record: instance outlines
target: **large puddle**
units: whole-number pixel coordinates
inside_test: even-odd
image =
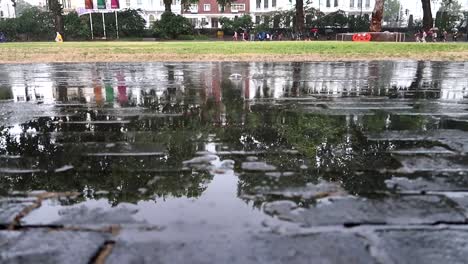
[[[0,65],[0,96],[11,101],[0,102],[0,196],[17,196],[39,191],[56,192],[78,192],[75,198],[48,200],[22,220],[24,224],[132,224],[144,222],[160,226],[175,226],[180,230],[227,230],[263,225],[275,215],[284,220],[297,221],[298,209],[319,208],[333,202],[329,197],[378,199],[396,192],[429,192],[462,191],[467,190],[468,113],[467,109],[468,63],[410,62],[376,62],[318,63],[181,63]],[[294,211],[285,215],[284,210]]]

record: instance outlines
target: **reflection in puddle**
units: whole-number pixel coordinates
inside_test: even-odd
[[[0,135],[0,192],[3,196],[40,190],[55,192],[79,192],[81,196],[67,200],[47,200],[24,220],[29,224],[54,224],[84,222],[131,223],[144,221],[157,226],[195,226],[199,229],[228,228],[233,229],[260,224],[266,217],[259,209],[267,202],[288,200],[303,208],[314,207],[319,199],[330,197],[366,196],[371,198],[411,185],[425,191],[424,186],[435,191],[445,188],[464,189],[467,185],[463,177],[454,177],[447,181],[447,174],[464,174],[468,171],[464,155],[468,149],[466,99],[468,82],[465,63],[413,62],[369,62],[335,63],[285,63],[87,64],[14,65],[4,72],[0,81],[0,91],[15,102],[1,102],[2,116]]]

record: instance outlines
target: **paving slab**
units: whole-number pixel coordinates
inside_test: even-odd
[[[379,249],[384,251],[392,263],[405,264],[415,264],[419,263],[426,264],[439,264],[443,263],[458,264],[467,263],[468,257],[468,230],[430,230],[418,229],[416,230],[385,230],[377,231],[379,242]]]
[[[453,173],[437,174],[431,173],[428,175],[418,175],[410,177],[393,177],[385,181],[386,186],[392,191],[401,192],[417,192],[440,191],[468,191],[468,173],[462,172],[464,173]]]
[[[280,202],[267,203],[264,207],[265,212],[271,215],[275,215],[282,219],[299,223],[305,226],[346,225],[365,224],[400,224],[404,225],[431,224],[442,222],[465,222],[465,217],[462,211],[457,208],[453,202],[442,196],[428,195],[409,195],[407,196],[391,196],[374,199],[358,198],[332,198],[319,200],[317,204],[308,208],[299,208],[290,204],[287,208]]]
[[[11,224],[17,215],[30,206],[32,206],[36,200],[35,198],[17,198],[11,197],[13,198],[0,198],[0,224],[2,225],[6,225]]]
[[[131,204],[122,203],[115,207],[111,207],[111,205],[103,201],[83,203],[71,206],[63,206],[55,204],[53,201],[48,200],[43,202],[41,207],[35,210],[23,219],[24,224],[29,225],[56,225],[70,227],[109,227],[113,225],[122,225],[143,224],[143,222],[135,220],[134,215],[138,212],[138,208]]]
[[[267,233],[263,234],[251,234],[219,236],[215,234],[211,235],[205,234],[209,239],[198,238],[183,234],[175,235],[170,231],[130,233],[121,235],[106,262],[107,263],[166,263],[170,264],[227,263],[239,264],[262,263],[295,263],[299,264],[308,263],[325,264],[356,263],[377,263],[367,250],[368,242],[363,238],[355,235],[336,232],[297,236],[286,236]]]
[[[21,264],[48,263],[52,264],[57,263],[80,263],[87,264],[98,251],[107,239],[109,239],[109,235],[105,233],[77,231],[62,231],[43,229],[33,229],[25,231],[0,231],[0,263],[17,264]]]

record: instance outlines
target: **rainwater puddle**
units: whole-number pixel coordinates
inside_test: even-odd
[[[309,224],[320,219],[304,215],[301,210],[344,205],[378,207],[379,198],[386,207],[401,201],[391,196],[399,192],[415,192],[468,191],[468,161],[465,157],[468,147],[467,63],[417,62],[320,62],[314,63],[171,63],[0,65],[0,98],[10,100],[0,102],[0,196],[25,195],[38,190],[58,193],[77,192],[77,197],[44,200],[41,206],[24,218],[22,223],[28,225],[102,225],[113,224],[132,225],[145,224],[195,232],[218,230],[232,232],[258,229],[277,216],[284,220]],[[441,202],[434,198],[418,198],[419,203]]]

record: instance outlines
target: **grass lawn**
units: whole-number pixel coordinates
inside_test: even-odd
[[[52,42],[8,43],[0,45],[0,62],[5,63],[54,62],[96,62],[127,61],[131,62],[140,61],[319,61],[328,60],[332,61],[341,60],[347,61],[352,60],[399,60],[403,59],[422,60],[468,61],[468,43],[391,43],[373,42],[367,43],[337,42],[333,41],[327,42],[284,41],[280,42],[225,42],[219,41],[196,42],[188,41],[186,42],[67,42],[58,44]]]

